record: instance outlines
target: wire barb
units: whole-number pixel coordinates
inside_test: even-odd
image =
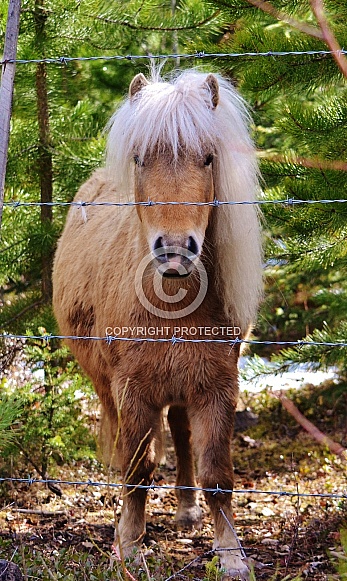
[[[216,496],[218,494],[225,494],[225,491],[219,487],[219,486],[217,483],[215,491],[213,492],[213,496]]]

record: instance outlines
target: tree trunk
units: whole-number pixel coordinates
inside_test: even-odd
[[[10,129],[10,123],[12,108],[12,104],[13,88],[16,63],[7,61],[16,59],[20,16],[20,10],[21,4],[20,0],[10,0],[8,10],[3,57],[4,64],[1,69],[0,106],[0,227],[1,229],[4,195],[5,180]]]
[[[39,133],[38,154],[38,167],[40,183],[41,203],[51,203],[53,199],[53,164],[51,146],[47,81],[47,67],[46,63],[38,63],[36,66],[36,81],[37,113]],[[49,303],[52,298],[52,280],[53,250],[45,245],[41,255],[42,277],[41,288],[43,301]],[[35,22],[36,44],[40,50],[41,59],[45,57],[45,25],[47,16],[44,9],[44,0],[36,0],[35,7]],[[53,217],[52,206],[43,205],[41,208],[41,222],[43,235],[52,223]]]

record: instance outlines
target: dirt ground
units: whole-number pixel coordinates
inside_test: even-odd
[[[0,531],[0,558],[11,559],[19,565],[25,579],[63,579],[68,580],[123,579],[130,574],[138,581],[147,580],[163,581],[170,579],[211,581],[220,578],[212,560],[213,527],[204,499],[200,495],[200,502],[204,509],[203,528],[195,531],[178,531],[175,526],[174,517],[176,503],[174,491],[159,487],[149,491],[147,507],[147,528],[140,565],[128,564],[128,574],[110,557],[114,531],[114,511],[119,515],[121,502],[119,488],[62,485],[62,497],[55,496],[44,484],[4,483],[1,488]],[[341,459],[322,449],[299,428],[283,430],[285,434],[258,438],[259,428],[253,428],[247,432],[236,436],[234,442],[235,487],[234,504],[235,527],[257,580],[285,580],[313,579],[321,581],[344,578],[341,565],[347,557],[341,546],[341,530],[347,529],[347,498],[291,497],[264,493],[274,491],[292,491],[301,493],[346,494],[346,466]],[[115,474],[108,474],[96,460],[86,465],[79,465],[59,470],[59,478],[67,480],[115,482],[120,478]],[[157,485],[173,485],[175,481],[175,461],[172,444],[168,435],[166,461],[156,472]],[[249,488],[259,490],[265,494],[249,492]]]

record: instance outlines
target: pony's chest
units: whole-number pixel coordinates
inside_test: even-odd
[[[197,392],[201,393],[219,388],[223,385],[227,386],[234,382],[237,377],[237,354],[230,354],[230,346],[215,344],[193,343],[155,343],[128,344],[126,351],[120,359],[120,372],[122,376],[129,378],[129,386],[133,384],[133,389],[143,393],[142,395],[152,400],[153,404],[161,406],[177,403],[185,404],[192,400]]]

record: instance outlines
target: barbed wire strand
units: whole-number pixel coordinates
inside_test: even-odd
[[[135,489],[133,488],[143,489],[148,491],[158,489],[170,491],[173,490],[187,490],[199,492],[204,492],[216,494],[248,494],[271,495],[285,497],[322,498],[341,500],[347,500],[347,491],[343,491],[335,493],[305,493],[296,491],[275,490],[241,489],[223,489],[217,486],[216,488],[206,488],[195,486],[173,485],[160,485],[153,482],[149,485],[137,484],[104,482],[88,480],[87,481],[79,480],[39,479],[27,477],[28,478],[0,477],[0,483],[9,482],[17,482],[27,484],[30,486],[36,484],[58,484],[70,486],[108,487],[117,489],[124,488]]]
[[[13,201],[4,202],[4,207],[15,209],[22,207],[36,207],[46,206],[53,207],[60,206],[64,207],[69,206],[81,208],[97,206],[102,207],[118,207],[147,206],[211,206],[215,207],[239,205],[279,205],[292,206],[306,204],[342,204],[347,202],[347,199],[323,199],[315,200],[311,199],[307,200],[292,198],[285,198],[287,199],[266,200],[223,201],[215,199],[215,200],[208,202],[174,201],[154,201],[150,199],[146,201],[108,202],[86,202],[82,201],[74,202],[65,202],[61,201],[49,202],[37,202],[33,201],[29,202]]]
[[[267,345],[296,346],[300,347],[309,346],[347,347],[347,342],[331,342],[302,340],[288,341],[255,340],[234,338],[236,339],[228,339],[184,338],[179,336],[173,335],[169,337],[162,337],[158,338],[143,336],[138,336],[126,337],[113,335],[99,336],[52,335],[54,334],[40,335],[21,335],[2,333],[0,338],[12,340],[41,340],[47,342],[54,339],[65,340],[104,341],[109,344],[116,341],[155,343],[170,343],[174,345],[180,343],[208,343],[223,344],[231,346],[243,343],[251,345]],[[127,327],[128,331],[132,328]]]
[[[0,61],[0,65],[5,65],[9,63],[15,63],[20,65],[25,64],[55,64],[66,65],[71,62],[97,61],[101,60],[106,61],[122,61],[126,60],[131,61],[145,60],[186,59],[221,58],[270,57],[301,56],[303,55],[312,56],[332,56],[335,54],[343,55],[347,54],[347,50],[343,49],[337,51],[325,50],[289,51],[276,51],[254,52],[213,53],[205,53],[205,51],[200,51],[193,53],[176,54],[138,55],[104,55],[80,57],[74,57],[62,56],[40,59],[5,59]]]
[[[244,549],[238,536],[232,524],[222,508],[219,509],[225,521],[227,522],[228,526],[233,533],[238,545],[238,549],[239,549],[241,553],[242,559],[246,559],[246,555]]]

